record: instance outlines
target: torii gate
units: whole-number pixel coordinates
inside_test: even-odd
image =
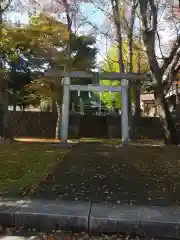
[[[151,81],[151,76],[147,74],[128,73],[106,72],[99,73],[99,72],[74,71],[56,71],[52,70],[45,73],[45,76],[52,77],[58,77],[63,78],[63,94],[62,111],[61,122],[60,133],[61,143],[66,144],[68,139],[69,116],[70,94],[70,90],[85,91],[95,91],[99,92],[106,91],[117,92],[121,93],[122,98],[121,115],[122,142],[122,144],[128,144],[129,140],[129,132],[128,109],[128,89],[129,81]],[[70,85],[70,78],[91,78],[107,80],[118,80],[121,82],[120,86],[114,87],[116,86],[106,86],[98,84],[80,85]]]

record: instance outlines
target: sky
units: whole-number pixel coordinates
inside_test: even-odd
[[[97,9],[97,8],[95,9],[94,5],[93,5],[89,3],[86,3],[81,5],[81,9],[80,9],[83,14],[83,15],[88,17],[88,21],[92,22],[94,24],[100,24],[102,23],[104,19],[104,15],[101,10]],[[15,12],[11,12],[6,15],[8,19],[10,19],[14,22],[19,21],[19,20],[24,23],[27,23],[28,19],[28,12],[26,10],[22,13]]]
[[[85,34],[90,31],[92,31],[92,26],[96,26],[98,30],[99,28],[103,23],[105,21],[105,17],[101,10],[98,9],[94,7],[95,6],[89,3],[84,3],[86,4],[81,4],[81,7],[80,11],[81,11],[83,16],[86,17],[87,21],[88,21],[93,25],[87,24],[78,29],[80,34]],[[14,22],[28,23],[28,12],[26,11],[22,12],[24,13],[12,12],[6,14],[6,18]],[[103,57],[101,56],[105,56],[106,52],[106,48],[105,48],[101,38],[99,37],[101,36],[97,36],[97,46],[99,50],[99,52],[97,55],[97,62],[99,62],[103,60]]]
[[[85,4],[81,4],[80,10],[82,14],[90,24],[88,23],[83,26],[79,29],[79,33],[82,34],[89,32],[92,34],[95,29],[106,29],[107,18],[104,14],[102,10],[98,9],[94,4],[88,3],[83,3]],[[111,41],[107,39],[104,35],[97,31],[94,32],[96,32],[97,46],[99,50],[98,54],[97,55],[97,62],[101,62],[106,57],[107,53],[107,48],[111,46]],[[163,17],[163,14],[161,17],[161,21],[159,34],[161,38],[161,45],[164,45],[163,49],[166,53],[167,48],[166,46],[168,42],[172,39],[173,34],[173,30],[170,24],[169,25],[167,21],[164,25],[164,21],[162,21]],[[6,17],[12,21],[15,22],[27,23],[28,21],[28,13],[26,9],[23,13],[8,13]],[[158,45],[156,51],[159,58],[161,55],[159,46]],[[138,22],[136,19],[135,26],[137,29],[138,27]],[[95,26],[94,30],[93,31],[93,26]]]

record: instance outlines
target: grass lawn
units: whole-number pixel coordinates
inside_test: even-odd
[[[160,142],[151,142],[148,146],[148,141],[138,142],[127,147],[117,147],[121,141],[115,140],[106,140],[84,139],[76,147],[72,148],[70,153],[66,155],[71,149],[61,148],[48,145],[45,143],[26,143],[18,142],[11,144],[0,144],[0,192],[1,196],[16,197],[26,196],[28,191],[32,197],[51,199],[78,200],[99,202],[100,201],[104,202],[153,205],[166,205],[173,204],[180,205],[180,147],[166,147]]]
[[[65,155],[70,149],[64,149],[52,146],[45,146],[44,144],[34,143],[14,143],[12,144],[1,144],[0,147],[0,193],[2,196],[15,197],[21,197],[29,190],[33,191],[35,187],[42,179],[46,178],[47,174],[52,172],[60,161],[62,161]]]
[[[53,177],[48,178],[47,182],[41,184],[38,192],[34,193],[34,197],[50,199],[78,200],[99,202],[99,201],[123,204],[162,205],[169,205],[171,204],[180,205],[180,147],[166,147],[157,142],[151,142],[151,144],[139,142],[133,145],[126,147],[117,147],[117,141],[101,141],[101,143],[83,141],[68,154],[65,161],[62,161],[53,173]]]

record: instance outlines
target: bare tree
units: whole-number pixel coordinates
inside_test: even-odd
[[[140,10],[143,27],[143,40],[146,47],[149,63],[152,75],[154,79],[154,94],[156,103],[160,108],[160,117],[163,123],[166,142],[169,144],[178,144],[178,138],[174,124],[171,115],[169,111],[168,104],[165,98],[165,89],[167,85],[163,83],[163,77],[167,78],[165,82],[172,81],[173,77],[180,68],[180,64],[178,67],[178,63],[180,58],[180,36],[178,33],[169,54],[167,57],[163,57],[162,61],[163,63],[161,67],[156,56],[156,37],[158,33],[158,13],[159,9],[158,3],[153,0],[139,0]]]
[[[117,37],[118,46],[119,56],[118,58],[119,62],[119,66],[120,72],[124,72],[125,68],[124,70],[123,52],[123,45],[122,28],[122,19],[120,15],[120,4],[121,6],[120,0],[111,0],[111,2],[113,13],[114,22],[116,27]]]
[[[138,6],[138,1],[136,0],[132,0],[134,1],[122,1],[125,14],[123,14],[124,26],[128,41],[128,58],[127,71],[129,72],[133,72],[133,43],[134,27],[136,15],[137,8]],[[132,118],[132,106],[131,91],[132,87],[134,91],[136,94],[135,96],[137,96],[136,86],[138,86],[134,83],[129,82],[128,94],[129,104],[129,116],[130,136],[133,137],[135,131],[134,130],[135,124],[134,120],[136,120]],[[139,102],[135,101],[135,109],[137,109],[136,104]],[[135,116],[136,114],[138,112],[135,112]]]
[[[136,70],[133,67],[133,58],[134,50],[141,52],[143,50],[140,46],[142,42],[137,43],[137,30],[135,27],[135,21],[139,15],[137,15],[138,7],[138,0],[121,0],[107,1],[103,0],[99,2],[98,1],[92,1],[92,4],[103,12],[106,18],[106,24],[104,24],[105,30],[100,26],[98,30],[99,33],[105,37],[103,38],[109,38],[109,39],[113,45],[117,46],[118,51],[119,55],[119,67],[120,71],[132,72]],[[135,110],[135,115],[139,117],[140,115],[140,85],[136,83],[133,84],[129,83],[129,111],[130,129],[133,124],[132,111],[132,107],[131,91],[133,87],[134,96]],[[109,34],[110,32],[107,26],[107,18],[114,26],[115,31],[112,31],[112,25],[110,30],[114,34]],[[111,7],[102,8],[103,2],[107,7],[109,2]],[[125,52],[124,45],[125,41],[127,43],[127,47]],[[140,58],[142,54],[139,54],[139,62],[141,61]],[[110,59],[111,64],[113,59]],[[124,62],[126,58],[126,65]],[[136,30],[136,34],[135,31]]]
[[[178,144],[178,139],[176,131],[169,110],[167,102],[165,98],[165,92],[167,92],[168,88],[171,84],[173,78],[176,74],[180,67],[179,60],[179,31],[177,17],[172,16],[171,21],[172,25],[171,28],[175,27],[174,28],[173,36],[176,38],[173,43],[173,45],[168,55],[163,53],[160,57],[158,57],[156,51],[158,47],[162,54],[162,39],[159,34],[159,28],[162,27],[160,22],[161,18],[167,18],[162,11],[163,5],[165,10],[173,6],[165,0],[158,1],[154,0],[138,0],[139,13],[139,17],[142,22],[142,36],[143,42],[145,46],[148,59],[149,65],[152,75],[154,79],[154,92],[156,103],[160,108],[160,116],[163,123],[165,136],[167,143],[174,144]],[[118,44],[119,54],[119,61],[120,71],[126,71],[124,66],[123,57],[122,42],[125,36],[123,31],[124,22],[122,18],[121,12],[122,2],[127,2],[129,1],[111,0],[110,2],[112,9],[113,14],[109,13],[109,9],[102,8],[102,1],[108,6],[108,1],[103,0],[99,2],[97,1],[99,3],[99,8],[103,11],[109,19],[113,20],[116,30],[116,36]],[[129,42],[129,63],[131,62],[132,54],[132,28],[128,28],[129,32],[128,36]],[[133,12],[131,12],[131,26],[133,26]],[[170,44],[168,44],[168,48],[166,44],[166,50],[170,48]],[[129,69],[132,67],[130,65]]]

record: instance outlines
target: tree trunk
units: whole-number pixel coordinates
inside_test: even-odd
[[[134,139],[136,138],[136,130],[138,122],[138,118],[139,119],[141,115],[140,102],[140,83],[138,82],[133,82],[133,90],[134,100],[135,110],[133,118],[132,116],[131,129],[132,129],[131,132],[131,138]]]
[[[176,91],[176,110],[178,117],[180,114],[180,93],[179,95],[178,91]],[[175,87],[178,88],[178,86]]]
[[[17,104],[13,103],[13,112],[16,112],[16,105]]]
[[[135,0],[132,1],[131,10],[131,16],[129,20],[128,26],[127,26],[128,44],[128,70],[131,74],[133,71],[133,34],[134,28],[135,16],[137,5],[137,1]],[[134,89],[134,82],[129,81],[128,94],[128,103],[129,127],[129,134],[132,139],[135,131],[135,126],[134,119],[132,115],[132,106],[131,91],[133,87]]]
[[[134,83],[133,90],[134,94],[135,108],[135,117],[136,121],[140,116],[141,114],[140,101],[141,85],[142,84],[137,81]],[[142,22],[140,18],[140,24],[139,41],[138,58],[138,73],[141,74],[141,53],[140,46],[142,46]]]
[[[56,101],[53,101],[52,99],[52,109],[51,109],[53,114],[56,114],[57,112]]]
[[[168,104],[165,98],[164,94],[163,77],[167,69],[171,75],[171,73],[178,63],[179,59],[175,57],[177,53],[179,46],[178,41],[178,37],[174,44],[169,55],[165,60],[161,68],[157,59],[156,52],[156,34],[158,30],[158,13],[159,7],[155,1],[147,0],[139,0],[140,8],[140,12],[143,25],[143,40],[146,47],[147,54],[152,75],[153,79],[155,80],[156,84],[154,91],[155,100],[157,105],[159,105],[160,113],[160,117],[163,124],[164,129],[165,143],[168,144],[178,145],[178,135],[176,131],[175,125],[169,110]],[[151,17],[149,20],[149,12]],[[173,60],[174,58],[174,62],[172,65]],[[169,73],[168,76],[169,78]]]
[[[60,129],[61,115],[61,109],[60,105],[58,101],[55,101],[57,113],[56,129],[55,132],[55,139],[60,139]]]
[[[0,91],[0,137],[2,138],[4,134],[4,128],[3,123],[4,113],[2,108],[2,104],[1,102],[3,98],[2,99],[1,88]],[[1,86],[3,81],[4,81],[3,65],[3,60],[2,62],[3,57],[1,54],[0,59],[0,86]],[[2,26],[1,26],[3,21],[2,17],[3,17],[2,13],[3,14],[1,5],[1,1],[0,3],[0,39],[2,36]]]
[[[124,72],[124,68],[123,55],[123,41],[122,34],[121,23],[122,25],[120,14],[120,10],[119,8],[120,4],[120,0],[111,0],[112,10],[113,8],[114,21],[116,28],[117,35],[118,49],[118,60],[119,66],[119,70],[122,74]]]
[[[12,138],[12,136],[10,136],[7,130],[7,124],[8,124],[5,119],[6,115],[8,111],[8,92],[6,91],[5,80],[3,79],[1,79],[0,94],[0,137],[4,139],[8,138]]]
[[[6,135],[5,127],[6,123],[4,119],[5,119],[5,116],[8,111],[8,99],[7,84],[6,80],[5,71],[3,74],[3,63],[1,60],[0,63],[1,71],[2,71],[0,75],[0,137],[2,138],[6,138],[10,137]]]
[[[24,105],[20,105],[22,106],[18,106],[20,107],[20,111],[23,112],[24,112],[24,107],[25,109]]]
[[[135,138],[136,132],[135,130],[137,126],[138,120],[139,119],[141,115],[140,100],[141,87],[141,83],[137,81],[136,81],[134,82],[133,83],[133,93],[134,97],[135,111],[133,121],[133,136],[131,137]],[[141,74],[141,52],[139,51],[141,51],[139,48],[138,53],[138,73]],[[140,47],[142,43],[141,40],[141,30],[140,28],[139,45]],[[140,24],[141,26],[141,22],[140,20]]]
[[[158,92],[160,91],[155,90],[155,99],[156,103],[159,107],[159,112],[160,118],[162,122],[164,130],[164,143],[168,145],[176,145],[179,143],[178,134],[177,134],[174,122],[169,110],[168,104],[163,93]]]
[[[13,112],[17,111],[16,110],[16,99],[15,94],[16,96],[16,90],[14,84],[13,87]]]
[[[6,74],[4,70],[3,56],[1,52],[0,59],[0,138],[2,139],[7,138],[9,137],[6,130],[5,132],[5,128],[6,122],[4,119],[5,119],[5,114],[7,113],[8,109],[8,92],[6,91],[7,89]],[[3,10],[0,2],[0,38],[2,38],[2,32],[3,14]]]
[[[128,111],[129,127],[129,134],[132,139],[133,131],[133,122],[132,113],[132,109],[131,102],[132,104],[131,93],[131,88],[133,85],[131,81],[129,81],[128,92]],[[130,72],[130,74],[133,70],[132,59],[133,61],[133,47],[132,43],[133,45],[132,32],[132,27],[131,25],[129,30],[128,37],[128,41],[129,39],[128,46],[128,72]]]
[[[135,108],[135,118],[137,119],[139,118],[141,114],[140,101],[140,91],[141,87],[139,82],[137,82],[133,84],[133,92],[134,96]]]

